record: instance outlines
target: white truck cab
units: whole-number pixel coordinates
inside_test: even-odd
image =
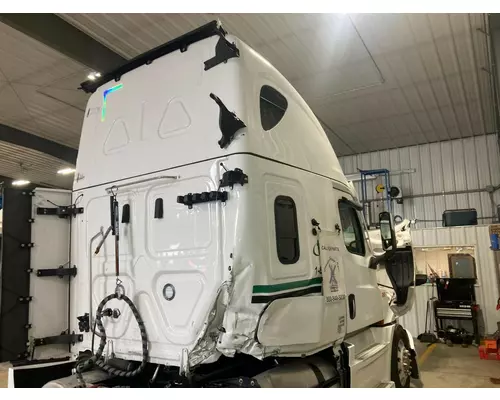
[[[140,385],[223,387],[409,387],[410,377],[419,378],[412,338],[396,318],[410,308],[416,282],[410,248],[402,249],[405,256],[399,258],[390,214],[381,215],[382,248],[375,252],[352,184],[346,180],[330,142],[314,114],[292,85],[265,59],[214,21],[128,62],[123,67],[81,85],[91,95],[86,108],[73,190],[66,202],[72,204],[70,264],[79,272],[70,279],[67,301],[69,305],[68,330],[78,337],[69,347],[69,361],[74,374],[48,376],[46,387]],[[11,386],[16,386],[16,376],[33,369],[28,366],[11,369]],[[384,278],[394,289],[379,286]]]

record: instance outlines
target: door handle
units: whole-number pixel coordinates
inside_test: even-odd
[[[355,318],[356,316],[356,307],[355,296],[354,294],[350,294],[348,297],[349,309],[349,315],[351,320]]]

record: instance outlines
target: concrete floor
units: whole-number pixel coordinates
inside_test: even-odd
[[[421,375],[421,379],[425,387],[432,388],[498,388],[500,385],[492,382],[496,380],[500,383],[500,361],[494,360],[484,360],[480,359],[477,347],[471,346],[467,348],[463,348],[459,345],[455,345],[451,348],[444,344],[437,344],[430,347],[415,340],[415,344],[418,356]]]
[[[10,363],[0,363],[0,388],[7,388],[8,382],[8,369],[10,365]]]
[[[478,349],[472,346],[464,349],[460,346],[449,347],[444,344],[437,344],[430,347],[415,340],[415,344],[418,356],[421,374],[421,378],[425,387],[430,388],[456,388],[460,387],[475,388],[489,388],[500,387],[500,361],[492,360],[483,360],[479,358]],[[9,363],[0,363],[0,388],[7,388],[7,375]],[[489,378],[497,379],[499,384],[493,383]]]

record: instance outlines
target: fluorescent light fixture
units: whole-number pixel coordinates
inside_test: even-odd
[[[30,181],[26,180],[14,180],[12,183],[13,186],[24,186],[30,184]]]
[[[93,81],[98,78],[101,77],[101,73],[97,72],[92,72],[87,75],[87,77],[88,79]]]
[[[56,172],[61,175],[67,175],[71,174],[75,172],[75,169],[73,168],[64,168]]]

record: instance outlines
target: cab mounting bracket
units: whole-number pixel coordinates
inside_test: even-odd
[[[231,58],[235,58],[240,56],[239,50],[235,44],[228,41],[224,36],[225,35],[220,34],[220,37],[216,45],[215,50],[215,56],[212,58],[204,62],[204,70],[206,71],[222,63],[226,63]]]
[[[219,122],[219,126],[222,133],[222,138],[218,142],[220,148],[226,148],[232,141],[236,132],[243,128],[247,127],[233,112],[229,111],[222,101],[215,94],[211,93],[210,96],[216,103],[220,107]]]

